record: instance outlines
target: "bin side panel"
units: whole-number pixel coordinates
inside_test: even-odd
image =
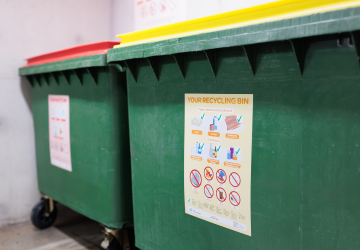
[[[302,137],[303,145],[303,165],[302,176],[303,198],[302,233],[303,249],[360,249],[360,243],[359,236],[360,232],[360,212],[358,207],[360,200],[358,193],[360,189],[360,170],[359,166],[360,158],[359,146],[360,142],[360,102],[359,98],[360,80],[360,71],[354,46],[349,45],[345,38],[339,46],[338,36],[329,36],[321,38],[313,38],[307,54],[303,82],[303,113],[302,118],[303,133]]]
[[[110,227],[122,227],[123,223],[131,223],[132,219],[131,206],[131,190],[127,187],[131,185],[129,166],[129,155],[127,126],[126,95],[126,88],[120,85],[124,83],[123,77],[111,74],[108,67],[93,68],[96,72],[96,83],[88,72],[82,69],[82,84],[75,72],[67,72],[67,77],[63,74],[58,74],[48,80],[49,84],[43,81],[40,87],[37,83],[32,90],[32,105],[35,129],[37,165],[39,190],[49,196],[80,213],[85,215]],[[70,131],[72,166],[72,172],[66,171],[50,164],[49,144],[48,95],[70,95]]]
[[[301,79],[295,55],[288,41],[261,45],[258,49],[255,78],[242,47],[222,49],[216,51],[216,79],[203,51],[185,54],[185,81],[174,59],[170,56],[159,57],[160,72],[158,81],[153,72],[151,67],[142,61],[138,63],[136,82],[130,72],[127,73],[128,83],[129,115],[133,187],[134,216],[136,239],[136,245],[142,249],[295,249],[300,247],[299,227],[300,215],[300,192],[299,188],[301,163]],[[252,237],[247,236],[185,214],[184,209],[184,93],[216,93],[229,94],[233,93],[254,94],[254,108],[252,162]]]

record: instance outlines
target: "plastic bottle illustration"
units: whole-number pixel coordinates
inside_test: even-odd
[[[230,150],[227,150],[227,159],[230,160],[231,159],[231,155]]]
[[[215,158],[217,158],[217,154],[216,145],[215,148]]]
[[[196,144],[195,150],[198,155],[198,150],[199,144],[197,141]]]
[[[230,147],[230,151],[231,159],[233,159],[234,149],[233,147]]]
[[[215,158],[216,156],[215,155],[216,153],[214,152],[216,152],[214,148],[213,149],[211,142],[210,144],[209,157],[211,158]]]
[[[200,142],[197,149],[199,155],[200,153],[201,155],[202,151],[201,144]]]

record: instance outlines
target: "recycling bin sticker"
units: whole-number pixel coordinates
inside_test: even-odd
[[[253,108],[253,94],[185,94],[184,165],[185,212],[188,214],[235,231],[251,236],[251,160],[252,138]]]
[[[71,172],[72,170],[71,158],[70,143],[70,136],[69,105],[70,100],[68,95],[49,95],[48,98],[49,120],[49,137],[50,157],[51,165],[58,167]]]

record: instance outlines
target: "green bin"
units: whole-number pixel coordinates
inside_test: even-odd
[[[40,192],[47,198],[34,207],[32,219],[36,227],[43,228],[50,226],[56,217],[56,210],[53,206],[52,199],[112,229],[121,229],[125,225],[133,225],[131,183],[130,155],[129,144],[127,99],[125,75],[118,66],[108,65],[106,61],[108,49],[112,47],[119,42],[100,42],[100,43],[84,45],[28,59],[28,64],[19,70],[20,75],[26,77],[31,85],[31,104],[34,121],[36,150],[38,185]]]
[[[126,67],[131,155],[134,221],[136,246],[143,249],[359,249],[360,219],[360,181],[360,97],[360,69],[359,65],[360,45],[360,7],[344,8],[340,7],[330,11],[305,15],[301,13],[290,18],[226,29],[186,36],[177,34],[163,38],[121,44],[108,52],[107,62]],[[184,167],[187,151],[184,147],[188,131],[186,117],[187,94],[253,94],[252,146],[243,150],[251,150],[251,237],[185,213],[189,202],[196,210],[211,211],[199,207],[205,200],[203,196],[193,204],[186,196],[193,174]],[[206,183],[204,173],[200,171],[202,182],[199,189],[201,193]],[[221,208],[220,202],[210,198],[208,203]],[[204,166],[213,166],[214,171],[219,167],[203,161]],[[232,187],[226,181],[225,190],[230,192]],[[176,26],[186,29],[188,22]],[[226,171],[232,171],[231,167],[221,166]],[[159,32],[160,27],[147,33]],[[218,187],[217,181],[212,180],[212,185]],[[174,26],[166,26],[167,32]],[[144,33],[133,33],[139,37]]]

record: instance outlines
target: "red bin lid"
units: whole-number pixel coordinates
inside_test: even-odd
[[[87,44],[74,47],[45,54],[30,58],[26,59],[27,63],[24,67],[32,66],[42,64],[59,61],[69,59],[85,56],[100,54],[106,54],[108,49],[112,49],[115,45],[119,45],[120,41],[114,42],[116,41],[104,41],[100,42]]]

